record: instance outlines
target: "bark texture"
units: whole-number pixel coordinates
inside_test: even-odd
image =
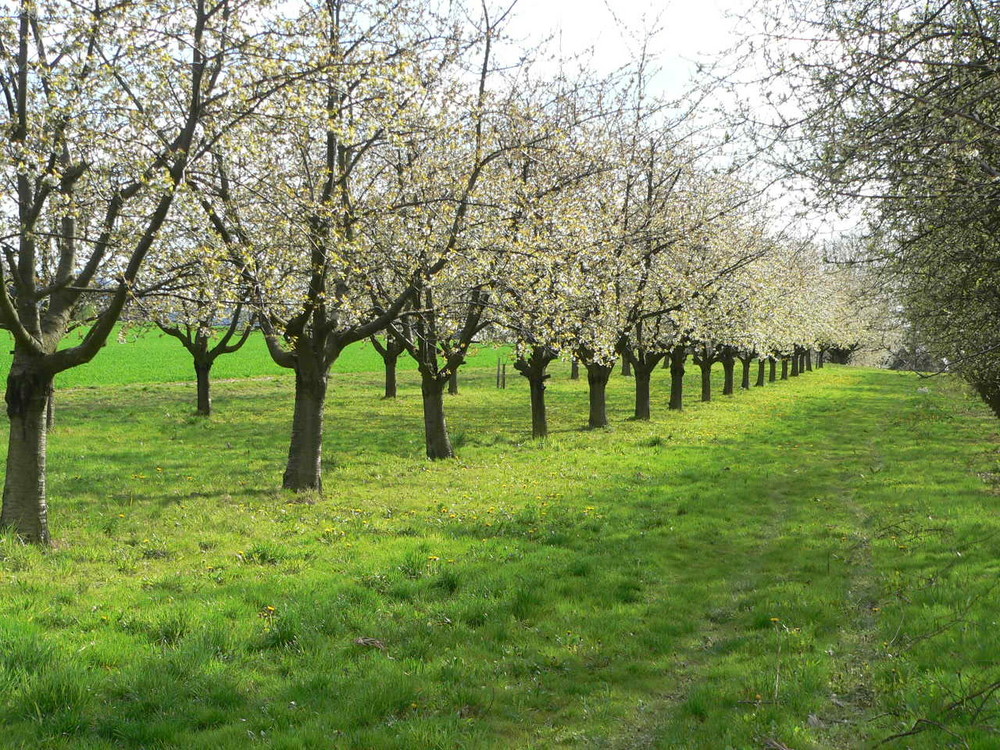
[[[430,372],[421,371],[421,388],[422,392],[426,455],[430,459],[435,460],[453,458],[455,454],[450,439],[446,423],[443,392],[446,380]]]
[[[546,371],[548,365],[556,356],[554,351],[546,347],[534,346],[528,358],[519,358],[514,364],[514,368],[529,381],[530,400],[532,423],[532,438],[544,438],[548,436],[547,415],[545,401],[546,382],[550,376]]]
[[[588,362],[584,362],[588,375],[589,397],[589,417],[588,426],[592,429],[607,427],[608,423],[606,404],[606,387],[614,366]]]
[[[323,428],[327,382],[327,373],[309,375],[296,368],[295,397],[291,437],[286,468],[283,477],[283,488],[297,491],[313,490],[322,492],[322,450]]]
[[[52,387],[52,376],[18,359],[16,354],[7,381],[6,401],[10,427],[2,510],[0,514],[0,527],[13,530],[26,541],[46,545],[50,543],[47,515],[46,476],[47,436],[46,424],[48,403]]]
[[[710,402],[712,395],[711,372],[713,363],[709,360],[703,360],[698,363],[701,373],[701,402]]]
[[[735,379],[735,355],[729,351],[724,351],[720,358],[724,371],[724,376],[723,395],[733,395],[735,389],[734,385]]]
[[[741,388],[748,391],[751,387],[751,368],[752,356],[741,356],[740,359],[742,371],[741,372]]]
[[[651,416],[650,391],[651,375],[651,371],[640,370],[637,366],[635,370],[635,395],[634,416],[636,420],[648,421]]]
[[[398,390],[397,379],[398,355],[391,355],[383,358],[384,366],[384,399],[396,399]]]
[[[194,365],[196,377],[197,399],[197,414],[203,416],[210,416],[212,409],[211,393],[210,382],[210,374],[213,362],[209,361],[199,361],[195,358]]]

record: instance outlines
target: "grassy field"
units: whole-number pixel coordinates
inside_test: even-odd
[[[552,438],[532,443],[525,382],[497,391],[489,368],[470,369],[447,408],[459,459],[433,464],[423,459],[419,387],[413,371],[402,372],[399,400],[381,401],[379,372],[338,372],[331,378],[324,499],[278,492],[291,412],[291,382],[283,377],[217,383],[213,418],[195,418],[190,384],[60,389],[50,452],[50,511],[55,547],[43,552],[0,536],[0,747],[361,748],[594,747],[617,748],[859,748],[885,741],[888,748],[998,747],[1000,630],[997,626],[1000,544],[996,484],[1000,479],[996,422],[954,382],[881,371],[829,367],[802,377],[668,414],[663,373],[658,370],[652,423],[629,422],[630,380],[615,374],[609,396],[613,428],[587,433],[585,385],[557,367],[550,388]]]
[[[137,329],[119,330],[120,334],[112,337],[97,357],[85,365],[58,374],[55,384],[57,388],[148,383],[168,383],[192,380],[193,365],[191,359],[179,341],[156,330]],[[266,376],[291,375],[291,371],[275,365],[268,354],[262,335],[256,331],[239,351],[217,359],[212,371],[212,379],[240,379]],[[364,341],[347,348],[332,368],[333,373],[364,372],[378,371],[382,366],[382,360],[370,342]],[[508,361],[509,347],[477,346],[471,351],[466,368],[496,367],[497,359]],[[0,330],[0,377],[5,379],[10,367],[12,340],[8,332]],[[415,362],[405,354],[398,359],[399,370],[415,370]],[[63,342],[64,347],[79,343],[83,332],[70,334]]]

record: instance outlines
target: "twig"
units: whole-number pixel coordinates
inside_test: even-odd
[[[963,747],[968,748],[968,743],[960,736],[946,728],[941,723],[926,719],[921,718],[916,720],[913,726],[907,731],[892,735],[878,742],[876,746],[880,746],[896,740],[922,733],[931,728],[936,728],[961,742]]]

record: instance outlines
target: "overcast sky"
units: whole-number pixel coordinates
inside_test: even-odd
[[[747,5],[747,0],[590,0],[519,0],[510,29],[513,36],[537,40],[551,34],[556,45],[566,54],[580,53],[593,47],[595,64],[602,70],[610,70],[628,61],[634,54],[634,44],[628,41],[628,31],[639,37],[643,30],[656,25],[660,30],[654,40],[654,48],[663,71],[656,82],[668,97],[680,92],[694,67],[693,61],[700,56],[717,52],[728,46],[732,39],[733,20],[726,13]]]

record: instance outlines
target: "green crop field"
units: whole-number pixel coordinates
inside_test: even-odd
[[[1000,720],[998,449],[996,421],[953,380],[834,366],[704,405],[695,403],[695,377],[684,413],[667,412],[664,373],[656,371],[652,422],[629,422],[631,381],[615,373],[609,394],[610,430],[586,431],[586,380],[572,381],[561,364],[549,384],[551,439],[531,442],[526,382],[509,374],[509,389],[492,387],[497,352],[485,350],[446,407],[459,458],[434,464],[424,459],[419,385],[412,369],[402,373],[398,400],[380,400],[381,375],[370,349],[349,350],[330,382],[324,498],[279,491],[292,405],[290,378],[271,376],[259,346],[218,365],[214,416],[195,418],[189,375],[178,343],[152,337],[132,344],[110,344],[93,365],[59,376],[49,458],[52,549],[42,550],[0,537],[0,747],[57,748],[478,748],[859,748],[998,747]]]

